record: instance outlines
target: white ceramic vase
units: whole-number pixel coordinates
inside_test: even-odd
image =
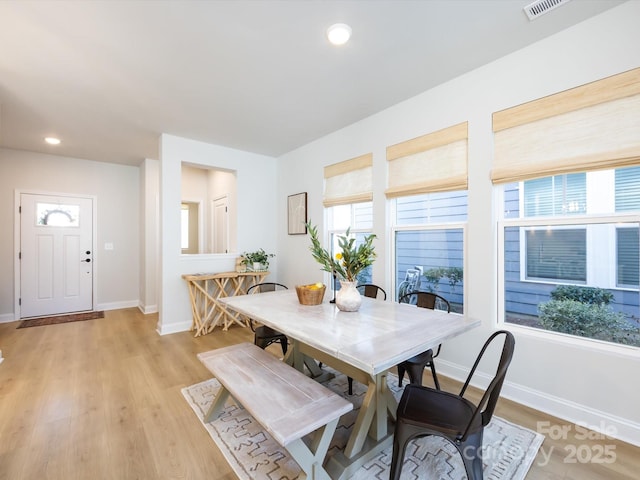
[[[336,292],[336,305],[339,310],[349,312],[358,311],[362,302],[362,298],[356,287],[356,282],[352,282],[340,280],[341,289]]]

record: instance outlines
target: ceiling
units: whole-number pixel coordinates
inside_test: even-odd
[[[130,0],[118,1],[49,1],[5,0],[0,2],[0,147],[138,166],[144,158],[158,158],[158,136],[165,133],[271,156],[280,155],[618,5],[622,0],[574,0],[530,22],[522,8],[532,0],[308,1],[228,1]],[[343,47],[332,47],[325,38],[326,28],[336,22],[348,23],[354,29],[351,41]],[[44,136],[59,136],[63,142],[55,147],[44,144]]]

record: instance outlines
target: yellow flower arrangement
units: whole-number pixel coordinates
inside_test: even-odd
[[[310,221],[306,224],[311,240],[311,244],[310,248],[313,258],[321,265],[323,270],[336,275],[339,279],[353,282],[361,271],[372,264],[376,257],[375,249],[372,243],[377,236],[373,234],[365,236],[363,243],[356,247],[355,244],[355,238],[350,237],[350,228],[342,235],[338,235],[338,245],[341,251],[332,257],[327,250],[322,247],[318,238],[317,227],[312,226]]]

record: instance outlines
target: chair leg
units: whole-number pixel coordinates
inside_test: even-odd
[[[469,436],[464,443],[456,446],[461,455],[467,475],[469,480],[483,480],[482,444],[483,440],[483,429],[480,429],[479,431]]]
[[[285,357],[288,349],[288,343],[286,339],[281,339],[280,341],[282,352]]]
[[[398,383],[399,387],[402,387],[404,374],[405,374],[405,369],[404,365],[400,364],[397,365],[397,366],[399,381]]]
[[[435,367],[433,360],[430,363],[430,367],[434,382],[435,388],[438,390],[440,390],[440,386],[436,372]]]
[[[405,441],[400,442],[400,435],[397,428],[393,441],[392,458],[390,468],[389,480],[399,480],[401,473],[404,460],[406,443]]]
[[[353,379],[350,377],[348,377],[348,394],[351,395],[353,394]]]
[[[389,480],[399,480],[403,466],[406,448],[409,441],[415,438],[427,435],[422,432],[421,428],[412,426],[404,423],[400,420],[397,420],[394,432],[392,456],[390,468]]]
[[[420,385],[421,387],[422,383],[422,377],[424,369],[424,365],[410,364],[407,370],[411,384]]]

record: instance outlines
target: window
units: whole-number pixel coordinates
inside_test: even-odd
[[[467,191],[452,191],[424,194],[397,198],[392,201],[395,214],[393,231],[395,251],[394,259],[395,277],[395,299],[412,291],[427,291],[437,293],[448,299],[452,306],[452,311],[462,312],[464,301],[463,274],[464,258],[464,231],[467,218]]]
[[[36,209],[36,224],[40,226],[67,227],[79,227],[79,218],[80,206],[78,205],[44,203],[38,202]]]
[[[640,346],[638,286],[638,228],[640,216],[640,138],[637,131],[640,118],[640,68],[628,71],[493,113],[494,149],[491,178],[504,195],[503,221],[499,222],[501,272],[500,316],[506,322],[607,342]]]
[[[586,228],[570,228],[538,229],[525,229],[526,270],[525,275],[526,279],[545,279],[586,282]]]
[[[501,224],[503,256],[503,302],[505,322],[618,343],[640,346],[639,304],[640,248],[639,243],[640,199],[640,168],[634,167],[555,176],[504,185],[504,220]]]
[[[412,291],[426,291],[440,294],[447,299],[455,312],[462,312],[464,301],[463,283],[464,233],[467,217],[468,143],[468,124],[465,122],[387,147],[387,156],[389,176],[386,195],[390,200],[393,212],[392,221],[395,300]]]
[[[331,248],[330,253],[334,256],[339,253],[338,238],[339,235],[344,235],[347,229],[350,229],[350,234],[356,238],[356,246],[364,242],[364,237],[372,233],[373,207],[372,202],[365,202],[343,205],[339,205],[328,208],[329,228],[330,242]],[[372,274],[372,268],[370,265],[360,273],[357,278],[357,284],[368,283],[373,283]]]

